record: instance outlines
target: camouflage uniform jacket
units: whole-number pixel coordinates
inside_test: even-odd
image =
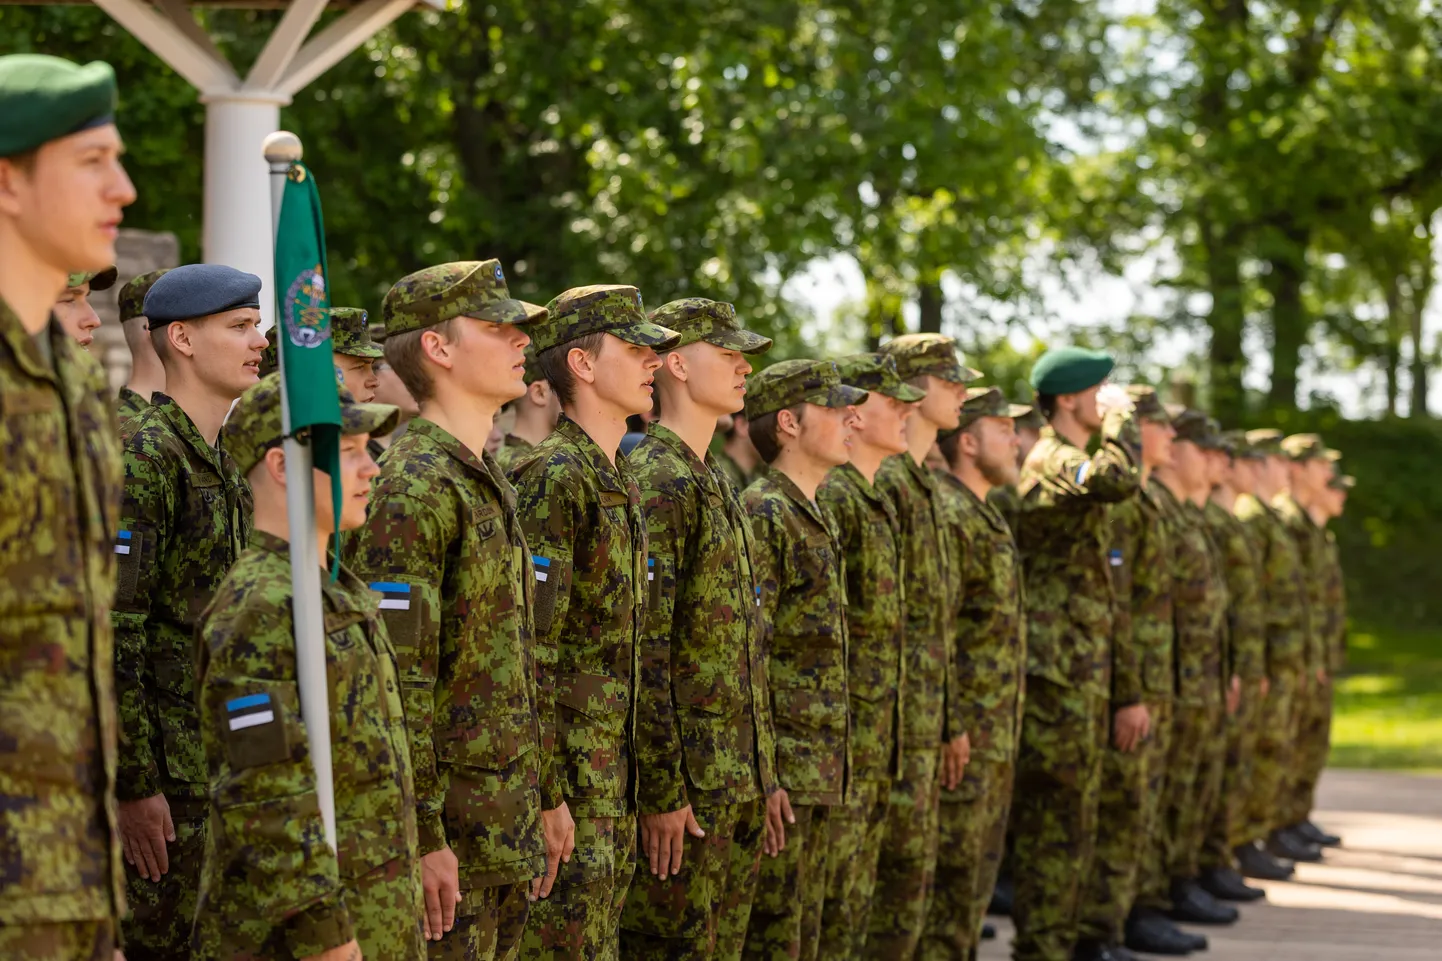
[[[639,803],[643,813],[665,813],[699,801],[736,804],[776,790],[775,735],[767,693],[759,589],[752,566],[753,545],[736,491],[671,430],[654,422],[627,461],[641,489],[655,579],[642,642],[636,749],[640,768]]]
[[[832,470],[818,492],[817,501],[836,524],[841,553],[844,558],[849,650],[847,672],[851,726],[852,777],[856,781],[883,781],[898,775],[904,732],[900,695],[905,686],[904,548],[894,505],[850,463]]]
[[[777,778],[793,804],[835,805],[845,802],[850,774],[846,576],[833,522],[818,505],[807,499],[787,476],[769,468],[743,492],[742,500],[752,528],[754,572],[761,589],[761,608],[768,631],[765,647],[766,672],[776,733]]]
[[[1025,461],[1018,490],[1022,501],[1016,533],[1026,575],[1028,673],[1085,694],[1109,699],[1111,695],[1111,649],[1115,600],[1109,567],[1110,506],[1136,496],[1140,485],[1130,435],[1136,428],[1129,418],[1108,418],[1097,453],[1093,456],[1067,442],[1048,425]]]
[[[1305,597],[1303,616],[1306,632],[1305,666],[1310,671],[1325,670],[1329,660],[1330,635],[1327,621],[1325,571],[1326,531],[1315,524],[1309,515],[1291,495],[1282,495],[1275,500],[1273,506],[1295,541],[1301,565]]]
[[[530,879],[543,871],[544,845],[539,825],[541,760],[532,623],[533,567],[517,518],[514,492],[489,454],[476,454],[435,423],[417,417],[386,453],[373,489],[367,525],[346,538],[347,564],[385,597],[380,606],[400,667],[402,692],[409,728],[421,855],[449,845],[459,860],[463,888],[497,885]]]
[[[1346,661],[1346,647],[1347,627],[1345,585],[1336,538],[1331,531],[1325,531],[1325,575],[1324,579],[1325,591],[1324,609],[1327,617],[1328,657],[1328,672],[1335,675],[1344,668]]]
[[[1205,518],[1195,504],[1178,499],[1165,484],[1153,479],[1148,488],[1159,505],[1169,524],[1173,589],[1178,703],[1191,705],[1220,703],[1228,681],[1224,675],[1225,621],[1228,601],[1223,569],[1211,541]]]
[[[639,642],[648,586],[648,550],[638,488],[623,464],[616,467],[578,424],[563,415],[556,430],[515,464],[512,476],[516,487],[518,516],[531,554],[535,575],[535,620],[539,712],[542,748],[542,801],[547,811],[565,802],[575,816],[614,817],[633,811],[636,763],[634,752]]]
[[[1300,673],[1305,665],[1309,628],[1305,608],[1307,602],[1301,558],[1295,540],[1273,508],[1248,493],[1239,496],[1233,511],[1249,532],[1258,561],[1259,582],[1266,650],[1266,671],[1269,677]]]
[[[718,449],[711,455],[714,467],[731,486],[732,490],[738,495],[749,485],[751,479],[735,460],[723,450]]]
[[[1247,682],[1257,681],[1265,675],[1265,644],[1257,562],[1251,541],[1241,521],[1219,504],[1211,500],[1205,508],[1205,515],[1222,560],[1230,604],[1227,617],[1228,632],[1229,672]]]
[[[1117,595],[1116,627],[1113,639],[1114,649],[1125,647],[1133,651],[1140,681],[1140,699],[1150,704],[1170,702],[1176,694],[1172,576],[1168,526],[1152,493],[1144,487],[1137,496],[1112,507],[1108,558]],[[1113,657],[1113,699],[1118,698],[1118,658]]]
[[[253,506],[249,486],[223,448],[208,444],[179,405],[162,393],[155,393],[152,406],[132,422],[124,451],[125,487],[117,542],[119,580],[113,620],[116,634],[116,686],[125,747],[121,754],[117,793],[121,800],[146,798],[161,792],[178,797],[203,798],[206,792],[206,763],[201,744],[194,675],[196,627],[215,590],[248,542]]]
[[[497,463],[508,476],[512,473],[516,465],[531,453],[535,445],[513,434],[507,433],[504,438],[499,448],[494,455]]]
[[[1021,562],[1012,533],[1001,513],[950,474],[943,475],[939,492],[954,554],[956,680],[961,729],[969,736],[972,758],[1001,762],[1014,760],[1018,745],[1025,684],[1026,638]]]
[[[960,705],[956,703],[951,596],[947,586],[953,582],[937,490],[939,481],[927,467],[917,464],[907,452],[885,459],[874,478],[874,486],[893,503],[901,530],[903,585],[905,612],[904,646],[905,656],[901,714],[903,749],[908,752],[936,752],[943,741],[962,736]]]
[[[387,867],[419,877],[414,794],[400,681],[394,652],[376,610],[377,599],[355,575],[343,568],[338,583],[322,577],[337,852],[325,842],[296,673],[291,571],[288,543],[259,531],[218,589],[198,628],[197,680],[202,739],[209,766],[210,830],[197,913],[257,943],[269,940],[261,931],[281,932],[294,957],[306,957],[345,943],[352,937],[352,912],[386,912],[397,930],[417,923],[422,899],[404,905],[366,904],[346,882]]]
[[[988,504],[994,508],[1008,524],[1009,529],[1015,531],[1021,508],[1020,498],[1014,486],[994,487],[987,497]]]
[[[123,426],[130,420],[140,415],[151,406],[151,402],[143,397],[138,393],[128,387],[122,387],[116,400],[116,411],[119,422]]]
[[[124,911],[123,878],[113,793],[116,771],[117,725],[113,684],[113,637],[109,614],[115,586],[114,532],[118,528],[122,480],[116,426],[103,369],[53,322],[38,337],[48,338],[51,363],[4,301],[0,300],[0,499],[0,627],[0,726],[4,742],[0,758],[0,926],[118,918]]]

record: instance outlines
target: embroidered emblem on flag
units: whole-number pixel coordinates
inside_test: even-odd
[[[132,540],[132,532],[125,530],[120,530],[117,535],[117,542],[114,547],[114,552],[117,554],[127,555],[131,553],[131,547],[129,542]]]
[[[271,697],[267,692],[233,699],[226,702],[229,729],[233,731],[257,726],[273,722],[276,718],[271,704]]]
[[[537,581],[544,582],[548,580],[549,567],[551,566],[551,559],[538,556],[533,556],[532,561],[535,568],[535,576]]]
[[[1118,549],[1113,549],[1109,551],[1109,561],[1111,566],[1118,567],[1122,566],[1123,562],[1123,552]]]
[[[383,597],[378,607],[382,610],[410,610],[412,585],[395,582],[373,582],[369,584],[371,590],[381,593]]]
[[[654,581],[654,571],[655,563],[654,558],[647,558],[647,581]]]

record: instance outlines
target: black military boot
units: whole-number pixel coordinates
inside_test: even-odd
[[[1199,880],[1200,887],[1215,898],[1224,901],[1250,902],[1265,898],[1266,892],[1262,889],[1247,885],[1241,875],[1235,870],[1228,866],[1204,870]]]
[[[1290,879],[1296,871],[1292,861],[1277,858],[1264,849],[1258,841],[1236,847],[1235,852],[1242,874],[1247,877],[1262,880],[1283,881]]]
[[[1322,860],[1321,848],[1316,844],[1304,840],[1285,829],[1273,831],[1267,842],[1267,851],[1277,857],[1286,858],[1296,862],[1314,863]]]
[[[1236,922],[1239,917],[1238,909],[1220,903],[1200,887],[1194,879],[1174,879],[1169,896],[1173,906],[1169,916],[1175,921],[1192,923],[1224,925]]]
[[[995,926],[988,922],[984,922],[980,934],[980,940],[995,940],[997,937],[997,930]]]
[[[1014,881],[1009,877],[999,877],[995,885],[991,900],[986,913],[995,916],[1009,917],[1011,915],[1015,892]]]
[[[1081,939],[1073,951],[1073,961],[1141,961],[1137,957],[1124,947],[1120,945],[1111,944],[1091,939]]]
[[[1323,847],[1336,847],[1341,845],[1342,840],[1339,836],[1327,833],[1310,820],[1305,820],[1292,828],[1293,834],[1305,840]]]
[[[1138,908],[1133,910],[1125,925],[1125,945],[1131,950],[1148,954],[1175,956],[1185,956],[1196,950],[1189,936],[1161,914],[1151,909]]]

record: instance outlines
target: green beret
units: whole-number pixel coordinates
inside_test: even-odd
[[[879,393],[907,403],[919,401],[926,397],[926,392],[909,384],[901,378],[893,357],[879,353],[863,353],[845,357],[836,362],[843,383],[869,392]]]
[[[1114,368],[1114,359],[1106,353],[1077,347],[1063,347],[1048,350],[1037,360],[1032,369],[1029,380],[1031,387],[1039,394],[1055,396],[1079,393],[1103,382]]]
[[[748,421],[804,403],[832,408],[862,403],[868,396],[866,391],[843,383],[837,363],[827,360],[798,360],[779,362],[751,376],[746,385],[745,413]]]
[[[700,340],[722,348],[748,354],[760,354],[769,350],[773,343],[771,339],[742,328],[733,305],[700,298],[684,298],[663,305],[650,313],[649,318],[652,322],[675,331],[681,335],[676,347],[683,347]]]
[[[144,317],[144,300],[146,295],[157,280],[167,272],[170,268],[163,268],[137,276],[123,285],[118,296],[119,318],[122,323],[132,319]]]
[[[493,259],[479,262],[455,262],[423,269],[401,278],[384,297],[382,314],[388,336],[433,326],[461,316],[502,324],[528,324],[545,318],[545,308],[511,298],[500,262]]]
[[[894,358],[899,374],[903,379],[908,380],[927,375],[932,375],[953,383],[968,383],[980,378],[980,373],[961,364],[957,357],[957,346],[954,339],[937,333],[917,333],[896,337],[881,348],[881,352]]]
[[[118,95],[114,72],[109,64],[97,61],[81,66],[64,59],[44,55],[16,54],[0,56],[0,157],[16,156],[37,148],[47,142],[112,122],[117,105]]]
[[[231,455],[242,476],[246,475],[262,460],[269,449],[279,446],[283,439],[281,413],[281,382],[279,373],[270,373],[246,390],[230,412],[222,430],[223,447]],[[341,404],[342,435],[387,434],[394,430],[399,418],[399,409],[391,405],[358,403],[348,390],[338,385]]]
[[[95,292],[107,290],[114,285],[118,277],[118,267],[112,266],[100,271],[70,273],[67,278],[67,288],[78,287],[87,283],[91,292]]]
[[[549,349],[593,334],[609,333],[630,344],[651,347],[658,351],[670,350],[678,345],[681,335],[677,332],[647,319],[639,289],[625,285],[594,285],[568,289],[547,304],[550,319],[531,334],[538,355]]]
[[[961,410],[961,417],[958,429],[964,428],[985,417],[1003,417],[1015,419],[1024,416],[1034,408],[1030,406],[1010,403],[998,387],[987,387],[969,388]]]
[[[373,360],[381,359],[384,355],[383,349],[372,341],[367,311],[359,308],[343,307],[332,307],[329,313],[331,324],[333,353]]]
[[[1280,447],[1283,454],[1295,462],[1300,463],[1315,459],[1322,458],[1335,462],[1341,458],[1340,452],[1327,448],[1319,435],[1312,433],[1289,435],[1280,441]]]

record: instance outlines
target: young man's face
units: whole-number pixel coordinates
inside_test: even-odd
[[[1175,436],[1175,429],[1170,423],[1143,419],[1140,424],[1142,462],[1149,469],[1171,466],[1173,460],[1173,440]]]
[[[661,366],[660,358],[652,348],[630,344],[608,332],[592,362],[595,377],[593,383],[598,398],[628,416],[649,413],[653,407],[653,383],[655,371]]]
[[[342,504],[339,520],[341,530],[353,530],[365,525],[372,479],[379,474],[379,468],[368,452],[366,445],[369,438],[367,434],[343,435],[340,440],[340,481]],[[332,501],[331,477],[317,468],[313,473],[318,528],[330,532],[336,531],[336,514]]]
[[[954,429],[959,425],[961,406],[965,402],[966,385],[945,380],[934,375],[926,375],[923,388],[928,395],[920,401],[916,412],[922,419],[930,422],[942,431]]]
[[[87,283],[66,290],[56,302],[53,308],[53,313],[63,330],[83,348],[88,350],[94,339],[94,331],[102,325],[100,319],[88,300],[90,288]]]
[[[1177,440],[1172,444],[1172,466],[1182,483],[1190,489],[1206,484],[1209,476],[1209,470],[1205,452],[1191,441]]]
[[[1257,464],[1256,460],[1246,457],[1239,457],[1233,463],[1231,473],[1231,486],[1240,493],[1251,493],[1255,486]]]
[[[1290,491],[1291,487],[1289,460],[1282,455],[1268,455],[1265,460],[1264,474],[1271,486],[1279,492],[1285,493]]]
[[[484,397],[499,406],[524,394],[526,390],[524,379],[525,358],[524,350],[531,340],[522,327],[509,324],[500,324],[468,317],[460,317],[451,323],[451,345],[456,362],[450,372],[470,395]]]
[[[193,350],[191,357],[198,379],[218,392],[236,398],[257,381],[266,340],[259,330],[260,314],[256,308],[240,308],[191,321],[177,322],[183,324]]]
[[[374,393],[374,402],[389,404],[399,407],[403,415],[414,418],[419,412],[419,406],[404,384],[389,363],[383,360],[378,360],[373,365],[373,370],[376,380],[376,387]]]
[[[1030,427],[1023,427],[1016,430],[1019,443],[1017,454],[1017,463],[1019,468],[1024,463],[1031,450],[1040,439],[1040,431]]]
[[[115,244],[123,208],[135,200],[135,190],[120,161],[122,146],[117,129],[110,124],[48,142],[37,149],[29,171],[0,159],[0,218],[6,219],[38,258],[59,272],[99,271],[115,263]]]
[[[1069,396],[1074,397],[1073,415],[1079,425],[1088,430],[1094,432],[1101,428],[1101,417],[1097,402],[1097,393],[1102,385],[1098,384]]]
[[[370,403],[374,401],[379,382],[374,369],[374,362],[367,358],[338,354],[334,354],[334,363],[342,372],[344,385],[359,403]]]
[[[1225,485],[1229,487],[1234,485],[1233,464],[1231,456],[1223,450],[1210,449],[1206,452],[1210,469],[1210,481],[1212,486]]]
[[[807,403],[799,429],[798,444],[802,452],[816,462],[829,467],[839,466],[849,461],[852,428],[855,420],[854,407],[829,408]]]
[[[1323,457],[1317,457],[1304,462],[1302,466],[1302,472],[1305,478],[1305,485],[1312,493],[1312,497],[1320,496],[1328,487],[1335,473],[1335,467],[1333,462]]]
[[[887,456],[905,452],[908,448],[906,425],[913,412],[920,402],[907,403],[873,390],[861,405],[854,408],[855,414],[852,443],[854,451],[862,447],[870,448]]]
[[[702,341],[679,348],[676,352],[684,359],[689,373],[688,384],[690,395],[701,406],[720,415],[731,415],[744,408],[745,378],[754,369],[745,354]]]
[[[974,446],[973,458],[977,468],[991,485],[997,487],[1015,484],[1019,479],[1017,456],[1020,444],[1012,417],[981,417],[969,430]]]

